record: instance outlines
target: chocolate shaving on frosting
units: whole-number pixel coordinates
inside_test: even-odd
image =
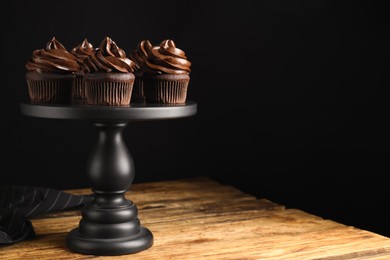
[[[26,69],[30,71],[36,71],[40,73],[45,72],[64,73],[68,73],[77,72],[80,68],[80,67],[75,56],[68,52],[64,46],[57,40],[53,37],[46,45],[47,46],[43,49],[34,50],[31,57],[28,61],[26,65]]]
[[[151,49],[148,57],[143,68],[144,72],[148,73],[157,74],[189,74],[191,70],[190,71],[191,62],[188,61],[184,51],[176,47],[174,41],[169,39],[164,41],[158,46],[156,46]]]
[[[126,57],[126,53],[120,48],[117,45],[111,38],[107,37],[101,42],[99,48],[86,60],[84,68],[86,72],[96,72],[100,71],[105,72],[124,72],[122,73],[134,72],[135,67],[135,63],[133,61]],[[90,63],[94,65],[95,66],[91,66]]]

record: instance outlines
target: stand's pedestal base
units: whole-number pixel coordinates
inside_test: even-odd
[[[139,233],[135,235],[123,238],[105,239],[94,239],[81,237],[79,233],[78,228],[74,229],[68,234],[66,242],[67,247],[72,251],[84,254],[101,255],[120,255],[134,253],[147,249],[153,245],[153,235],[146,227],[142,227]]]

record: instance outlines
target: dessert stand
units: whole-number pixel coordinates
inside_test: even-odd
[[[66,239],[66,246],[72,251],[84,254],[101,255],[118,255],[134,253],[147,249],[153,245],[153,234],[139,223],[137,206],[131,201],[125,198],[125,193],[132,184],[134,177],[134,162],[122,137],[122,131],[130,121],[161,120],[188,117],[197,114],[197,103],[188,100],[185,104],[162,104],[132,103],[125,107],[81,105],[73,104],[66,105],[52,104],[33,104],[26,102],[20,104],[21,113],[27,116],[43,118],[60,119],[85,120],[93,122],[98,131],[98,139],[87,162],[87,172],[89,183],[95,199],[81,210],[82,218],[78,227],[69,232]]]

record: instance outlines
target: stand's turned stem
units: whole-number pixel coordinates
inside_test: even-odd
[[[126,127],[126,123],[121,122],[119,123],[109,122],[111,123],[94,123],[99,132],[98,141],[91,155],[87,165],[87,171],[91,188],[94,193],[94,200],[82,210],[82,218],[80,222],[79,227],[71,231],[68,235],[66,243],[69,248],[74,251],[85,254],[104,255],[117,255],[133,253],[149,248],[153,243],[153,235],[149,230],[141,226],[138,217],[138,211],[136,206],[132,201],[125,199],[125,193],[131,185],[134,178],[134,162],[122,138],[122,130]]]
[[[126,123],[94,123],[98,130],[98,140],[96,145],[91,154],[87,164],[87,172],[92,190],[97,194],[124,194],[131,185],[134,178],[134,162],[122,138],[122,130],[126,127]]]

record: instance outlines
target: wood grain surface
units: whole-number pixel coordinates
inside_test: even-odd
[[[309,214],[298,209],[289,209],[265,199],[259,199],[244,193],[233,187],[220,184],[208,178],[201,177],[189,179],[134,184],[126,196],[138,206],[140,223],[154,233],[154,244],[150,249],[134,254],[118,256],[102,256],[84,255],[71,252],[65,246],[65,237],[70,230],[78,226],[81,210],[77,210],[48,214],[32,220],[37,235],[33,239],[9,246],[0,247],[0,259],[48,259],[52,260],[61,259],[161,259],[224,259],[286,259],[293,260],[316,259],[341,260],[348,259],[390,259],[390,238]],[[87,194],[92,192],[88,189],[66,191],[76,194]]]

